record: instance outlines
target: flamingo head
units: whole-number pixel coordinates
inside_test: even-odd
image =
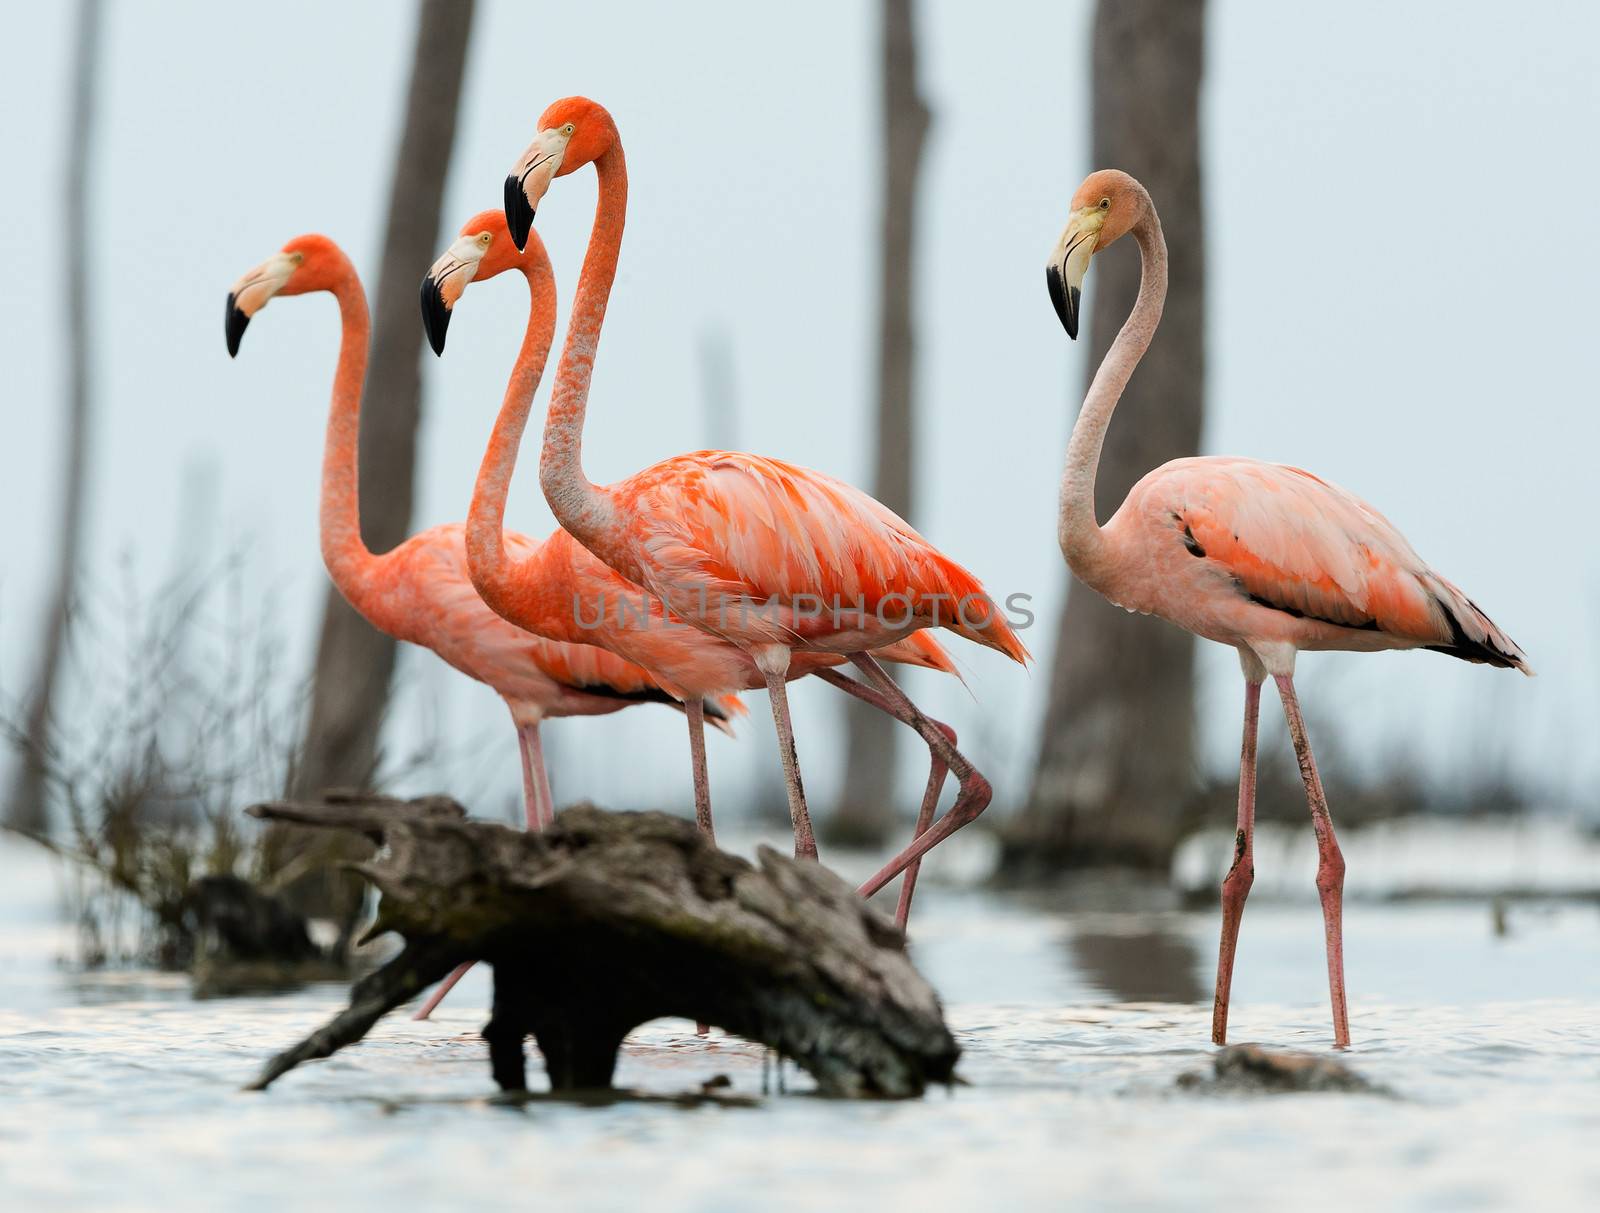
[[[350,271],[348,259],[333,241],[324,236],[313,234],[297,237],[238,281],[227,296],[225,332],[229,356],[236,356],[243,333],[250,320],[274,295],[291,295],[333,289],[339,279]]]
[[[525,245],[538,205],[552,181],[600,158],[618,144],[619,136],[613,119],[604,107],[586,97],[568,97],[554,103],[541,115],[536,135],[505,180],[505,214],[512,238],[519,249]]]
[[[1119,170],[1107,169],[1090,174],[1073,196],[1068,222],[1047,263],[1047,284],[1053,305],[1069,337],[1076,339],[1078,332],[1082,283],[1093,255],[1118,240],[1152,211],[1148,194],[1135,178]]]
[[[530,231],[525,250],[519,250],[511,239],[504,213],[499,210],[486,210],[476,215],[461,227],[458,237],[430,269],[422,281],[421,300],[423,323],[431,346],[437,355],[443,354],[449,321],[455,307],[469,283],[488,279],[510,270],[520,270],[531,279],[552,274],[546,249],[536,234]]]

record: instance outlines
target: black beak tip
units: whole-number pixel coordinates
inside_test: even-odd
[[[430,274],[423,279],[421,290],[421,307],[423,324],[430,345],[437,357],[442,355],[445,348],[447,330],[451,314],[444,301],[438,286]]]
[[[524,251],[535,215],[535,211],[528,201],[522,184],[515,175],[506,177],[504,192],[504,209],[508,227],[514,243],[519,251]]]
[[[1047,286],[1053,306],[1069,338],[1076,340],[1078,333],[1081,292],[1079,288],[1067,286],[1061,269],[1053,264],[1047,266]]]
[[[236,306],[234,293],[229,293],[226,304],[225,323],[226,345],[230,357],[236,357],[243,334],[249,322],[249,317]]]

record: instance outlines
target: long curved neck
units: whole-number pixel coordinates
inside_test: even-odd
[[[381,562],[363,543],[359,510],[359,423],[369,344],[370,321],[366,297],[353,267],[347,269],[331,289],[339,304],[342,337],[334,378],[325,440],[320,501],[320,531],[322,555],[330,577],[346,599],[359,610]]]
[[[526,580],[526,561],[514,564],[506,551],[503,530],[506,502],[531,406],[553,343],[557,301],[553,277],[548,273],[526,273],[531,297],[528,323],[475,484],[465,535],[470,572],[478,592],[493,609],[509,608],[517,587]]]
[[[604,549],[617,521],[611,495],[589,482],[581,466],[581,440],[596,350],[618,262],[626,210],[627,176],[621,144],[617,142],[594,162],[599,180],[595,219],[574,300],[572,313],[547,416],[540,465],[540,482],[545,496],[560,525],[598,556]]]
[[[1167,290],[1167,251],[1159,220],[1152,208],[1132,230],[1141,254],[1140,288],[1132,310],[1094,376],[1070,437],[1060,491],[1058,539],[1070,568],[1091,585],[1097,582],[1107,557],[1104,535],[1095,515],[1095,482],[1105,434],[1111,417],[1134,370],[1147,350],[1160,319]]]

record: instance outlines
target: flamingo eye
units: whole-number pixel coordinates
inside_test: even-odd
[[[1103,198],[1099,201],[1098,206],[1101,211],[1109,210],[1110,202],[1109,198]]]
[[[289,259],[294,266],[298,267],[303,263],[305,256],[303,252],[296,251],[290,255]]]
[[[562,134],[569,137],[574,133],[575,128],[574,124],[569,122],[564,125],[561,129]]]
[[[482,233],[478,238],[478,243],[487,249],[491,241],[491,235],[488,233]]]

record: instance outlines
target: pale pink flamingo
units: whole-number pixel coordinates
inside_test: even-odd
[[[471,585],[462,523],[434,526],[381,555],[369,551],[361,537],[358,496],[358,442],[361,399],[368,353],[369,317],[365,294],[353,265],[337,244],[322,235],[297,237],[235,285],[226,302],[226,334],[229,356],[235,355],[248,322],[274,297],[329,291],[338,301],[342,330],[324,449],[320,515],[322,557],[331,579],[351,606],[381,632],[430,650],[459,671],[497,691],[512,713],[521,753],[527,829],[543,829],[554,817],[539,731],[541,721],[550,717],[603,715],[643,701],[680,705],[642,668],[597,647],[553,641],[529,633],[500,618],[483,603]],[[541,545],[526,536],[507,534],[506,543],[523,559],[535,557]],[[534,376],[537,380],[555,332],[553,313],[547,317]],[[709,709],[719,724],[744,707],[731,698]],[[464,969],[444,984],[418,1017],[425,1017]]]
[[[942,626],[1023,662],[1027,651],[973,575],[942,554],[879,502],[832,477],[767,458],[738,452],[706,451],[677,456],[604,489],[589,482],[581,467],[581,437],[595,353],[619,256],[626,209],[627,178],[621,141],[611,115],[592,100],[568,97],[546,109],[534,140],[505,183],[506,218],[519,246],[528,236],[536,205],[555,178],[592,163],[599,179],[596,213],[547,419],[540,468],[542,489],[558,521],[580,544],[629,580],[647,589],[677,615],[742,649],[761,673],[773,708],[798,855],[815,858],[816,850],[800,777],[784,684],[795,652],[843,654],[863,671],[870,686],[907,718],[959,780],[955,805],[861,888],[869,896],[988,806],[991,787],[933,721],[917,710],[871,654],[924,628]]]
[[[1119,170],[1092,173],[1073,196],[1069,221],[1047,264],[1048,293],[1069,336],[1076,338],[1082,281],[1093,255],[1131,231],[1141,253],[1141,285],[1133,310],[1094,376],[1071,435],[1060,493],[1059,542],[1068,564],[1083,582],[1126,610],[1157,615],[1200,636],[1237,648],[1247,684],[1235,855],[1222,887],[1223,920],[1213,1018],[1213,1040],[1224,1044],[1234,955],[1244,903],[1253,880],[1253,834],[1257,724],[1261,684],[1271,674],[1281,699],[1307,794],[1319,856],[1316,883],[1322,903],[1335,1045],[1350,1043],[1342,949],[1342,889],[1345,870],[1293,683],[1296,654],[1302,650],[1433,649],[1462,659],[1532,673],[1520,648],[1456,587],[1423,562],[1392,523],[1355,496],[1298,468],[1235,457],[1184,458],[1170,462],[1141,478],[1103,529],[1094,514],[1095,473],[1110,416],[1159,323],[1167,285],[1167,250],[1156,210],[1143,186]]]
[[[713,834],[700,703],[766,685],[764,676],[744,649],[669,614],[660,602],[615,572],[560,530],[529,557],[507,551],[502,528],[509,487],[550,337],[556,294],[547,254],[537,233],[530,232],[523,252],[512,242],[503,213],[497,209],[474,216],[425,277],[422,289],[424,323],[434,352],[442,354],[451,317],[469,285],[515,270],[524,276],[531,291],[527,327],[479,474],[465,531],[469,570],[482,599],[500,615],[521,628],[552,639],[600,645],[648,670],[660,685],[687,706],[697,823],[710,838]],[[872,689],[833,670],[848,659],[838,653],[795,651],[787,674],[791,680],[811,672],[910,725],[914,720]],[[875,654],[881,659],[954,673],[954,667],[938,641],[927,632],[916,632]],[[930,823],[946,771],[942,757],[932,752],[930,776],[918,817],[918,832]],[[903,882],[895,920],[904,929],[916,881],[917,865],[910,866]],[[954,731],[941,726],[953,743]]]

